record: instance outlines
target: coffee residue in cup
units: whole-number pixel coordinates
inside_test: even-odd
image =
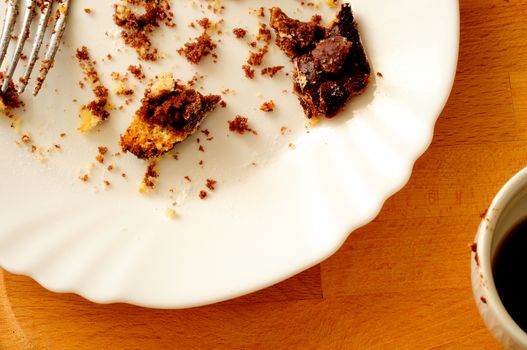
[[[496,255],[493,262],[493,271],[495,284],[500,298],[505,308],[516,323],[527,333],[527,284],[524,277],[523,272],[527,270],[527,256],[526,252],[527,246],[527,217],[510,230],[503,241],[498,248]]]

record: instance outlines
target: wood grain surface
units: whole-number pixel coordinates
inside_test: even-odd
[[[298,349],[305,348],[354,349],[500,349],[499,345],[488,332],[480,319],[471,295],[468,243],[473,240],[481,214],[504,182],[527,163],[527,2],[522,0],[461,0],[461,45],[458,72],[452,95],[437,125],[434,142],[427,152],[417,163],[411,180],[404,190],[392,197],[374,222],[352,234],[341,250],[324,263],[282,283],[251,295],[215,305],[188,310],[160,311],[125,305],[95,305],[75,295],[61,295],[46,291],[30,279],[0,271],[0,349],[118,349],[223,348]]]

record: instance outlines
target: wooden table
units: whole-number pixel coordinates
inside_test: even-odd
[[[494,195],[507,179],[527,164],[527,2],[519,0],[461,0],[462,40],[458,73],[450,101],[438,122],[433,145],[416,164],[414,173],[407,187],[388,201],[379,217],[371,224],[353,234],[339,252],[325,262],[287,281],[252,295],[216,305],[189,310],[163,311],[146,309],[127,305],[95,305],[75,295],[59,295],[47,291],[28,278],[0,272],[0,349],[116,349],[195,348],[361,348],[412,348],[495,349],[500,347],[487,331],[480,319],[471,295],[468,243],[472,241],[482,213]]]

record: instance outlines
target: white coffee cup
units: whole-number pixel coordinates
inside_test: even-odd
[[[471,268],[472,272],[472,285],[475,300],[480,313],[487,327],[503,346],[508,349],[527,349],[527,334],[519,327],[508,313],[500,299],[494,282],[492,264],[498,249],[503,241],[514,226],[527,217],[527,168],[524,168],[508,181],[498,193],[492,202],[479,227],[473,248]],[[518,275],[518,279],[525,276]]]

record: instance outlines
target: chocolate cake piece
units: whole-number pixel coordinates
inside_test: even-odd
[[[293,82],[295,91],[308,118],[316,118],[322,116],[332,118],[344,108],[352,97],[363,93],[371,80],[371,71],[352,12],[350,4],[343,4],[338,14],[331,24],[326,29],[319,24],[318,17],[314,17],[310,22],[303,22],[289,18],[280,8],[271,8],[271,27],[276,31],[276,45],[293,60],[294,66]]]
[[[276,31],[276,43],[289,57],[293,59],[314,49],[315,43],[321,40],[325,37],[325,28],[319,25],[318,22],[313,19],[309,22],[302,22],[298,20],[289,18],[280,8],[275,7],[270,9],[271,13],[270,25]]]
[[[154,80],[146,91],[141,106],[137,112],[135,118],[120,139],[121,147],[123,151],[132,153],[141,159],[149,159],[158,157],[171,150],[178,143],[183,141],[195,132],[204,118],[214,109],[221,99],[219,95],[209,95],[205,96],[193,89],[178,84],[170,74],[164,74]]]

